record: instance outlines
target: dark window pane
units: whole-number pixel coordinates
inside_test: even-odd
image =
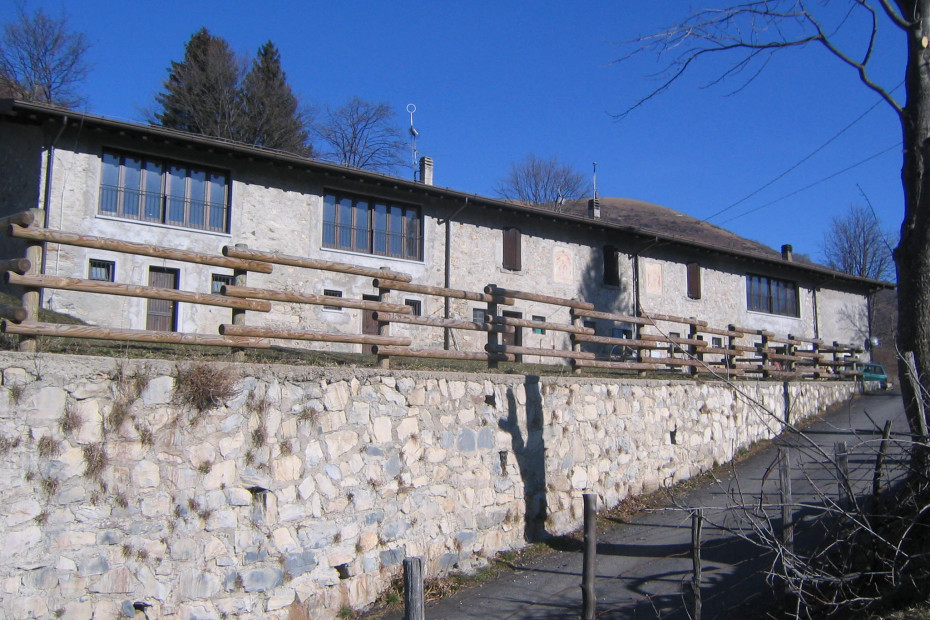
[[[405,244],[406,242],[406,257],[410,259],[420,260],[420,222],[417,210],[413,209],[406,209],[405,215],[406,227]]]
[[[224,175],[210,173],[207,184],[208,194],[208,227],[213,230],[226,231],[226,209],[225,211],[227,187],[226,178]]]
[[[324,197],[323,224],[323,245],[331,247],[335,245],[336,208],[336,199],[334,195],[327,193]]]
[[[340,248],[352,249],[352,223],[353,207],[351,198],[342,198],[339,203],[338,210],[339,225],[338,226],[338,244]]]
[[[385,204],[377,204],[376,202],[374,209],[373,242],[375,253],[383,254],[387,253],[388,242],[387,237],[388,232],[387,207]]]
[[[142,161],[136,158],[126,157],[124,161],[123,170],[123,186],[124,190],[123,201],[123,214],[128,217],[138,217],[139,211],[140,192],[142,173]]]
[[[150,220],[161,221],[162,193],[162,177],[163,171],[160,163],[148,161],[144,165],[144,194],[143,198],[144,212],[144,217]]]
[[[354,249],[360,251],[366,252],[370,251],[370,233],[368,207],[368,202],[363,200],[356,200],[354,207],[354,218],[355,236]]]
[[[192,227],[203,228],[205,221],[206,193],[206,172],[201,170],[196,170],[192,169],[190,172],[189,195],[189,201],[190,207],[188,225]]]
[[[186,184],[187,170],[183,168],[175,166],[171,166],[167,178],[167,215],[168,223],[180,225],[183,225],[185,221],[185,206]]]
[[[119,186],[120,160],[118,156],[108,153],[103,153],[100,195],[100,213],[115,214],[118,212]]]

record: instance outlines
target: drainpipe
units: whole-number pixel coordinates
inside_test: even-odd
[[[640,258],[641,254],[651,249],[660,243],[657,237],[652,241],[633,253],[633,278],[632,280],[634,304],[633,315],[638,317],[642,309],[640,291],[641,291],[640,280]],[[638,339],[640,335],[641,325],[635,322],[633,325],[634,338]]]
[[[445,227],[444,260],[444,288],[451,288],[451,221],[465,209],[468,205],[469,198],[466,195],[464,204],[441,222]],[[444,318],[449,320],[451,311],[450,298],[446,295],[444,298]],[[449,350],[450,346],[450,328],[444,328],[444,350]]]
[[[43,194],[43,202],[44,218],[43,225],[46,229],[50,227],[50,205],[52,190],[52,184],[54,165],[55,145],[60,138],[68,124],[68,116],[63,114],[61,126],[57,133],[48,144],[47,149],[47,155]],[[41,268],[40,273],[44,275],[47,273],[46,265],[47,257],[47,242],[42,242]],[[39,307],[43,306],[44,289],[40,289],[40,294]]]

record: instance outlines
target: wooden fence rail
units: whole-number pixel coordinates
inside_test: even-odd
[[[850,367],[854,355],[862,349],[819,340],[736,326],[716,327],[701,319],[646,311],[637,316],[595,310],[593,303],[488,285],[479,292],[414,283],[410,274],[232,246],[222,247],[222,256],[32,227],[36,218],[30,212],[0,218],[0,229],[5,226],[10,237],[31,241],[26,257],[0,258],[0,270],[6,283],[23,287],[23,307],[0,305],[3,332],[28,337],[43,336],[268,349],[281,341],[340,343],[363,345],[382,360],[397,357],[483,361],[493,368],[499,362],[516,362],[527,356],[568,360],[574,367],[643,372],[659,370],[779,378],[855,377]],[[217,335],[40,323],[29,308],[40,289],[56,289],[232,308],[233,321],[217,324]],[[42,243],[55,243],[234,269],[236,282],[222,286],[219,294],[193,292],[138,285],[44,275],[36,271]],[[273,302],[330,306],[370,312],[379,334],[319,331],[246,324],[245,311],[269,313]],[[246,286],[246,273],[272,274],[275,265],[338,273],[372,279],[371,286],[378,291],[377,301]],[[412,345],[416,338],[388,334],[391,323],[424,328],[486,332],[488,341],[478,350],[452,350]],[[483,320],[415,315],[410,305],[390,302],[390,296],[397,291],[441,298],[448,312],[448,300],[457,299],[487,304]],[[536,320],[499,314],[498,306],[514,306],[517,300],[569,309],[568,321]],[[564,346],[543,347],[523,346],[513,335],[523,328],[564,334]],[[598,335],[585,319],[634,327],[628,337]],[[312,281],[312,275],[299,281]]]

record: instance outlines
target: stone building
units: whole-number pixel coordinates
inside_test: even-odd
[[[861,343],[869,334],[868,309],[872,292],[890,285],[793,260],[789,245],[778,252],[681,213],[640,201],[607,198],[571,201],[555,209],[524,206],[434,186],[430,158],[421,159],[421,181],[411,181],[212,138],[77,113],[34,103],[3,99],[0,108],[0,216],[39,207],[46,228],[218,254],[225,245],[246,244],[249,248],[408,273],[416,283],[478,292],[489,285],[593,302],[597,310],[631,315],[641,311],[700,318],[717,327],[729,324],[830,341]],[[208,292],[231,280],[230,270],[47,243],[43,273]],[[65,291],[46,291],[42,306],[110,327],[216,333],[216,325],[229,321],[229,310],[124,297],[101,297]],[[277,266],[271,275],[249,274],[249,286],[362,299],[378,294],[369,278]],[[275,304],[269,314],[248,313],[249,324],[356,333],[372,329],[361,310]],[[391,301],[407,304],[424,316],[470,319],[485,312],[484,304],[412,294],[393,292]],[[519,300],[503,313],[524,319],[566,322],[569,309]],[[512,340],[529,347],[565,347],[564,333],[519,327]],[[443,330],[392,325],[392,334],[414,334],[417,346],[443,346]],[[599,336],[632,336],[637,326],[594,321]],[[485,336],[456,332],[448,347],[478,349]],[[357,350],[358,345],[331,345],[338,350]]]

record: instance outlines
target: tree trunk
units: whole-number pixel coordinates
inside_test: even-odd
[[[901,240],[895,251],[898,288],[898,346],[902,352],[913,351],[921,387],[925,394],[930,388],[930,44],[930,0],[897,0],[904,17],[917,16],[916,24],[908,35],[908,61],[906,73],[907,100],[902,116],[904,150],[902,176],[905,199],[905,213],[901,229]],[[899,355],[899,373],[904,404],[911,430],[916,435],[921,427],[916,399],[921,397],[920,391],[904,379],[907,375],[903,359]],[[921,467],[914,473],[923,474],[930,459],[926,448],[915,450],[915,465]]]

